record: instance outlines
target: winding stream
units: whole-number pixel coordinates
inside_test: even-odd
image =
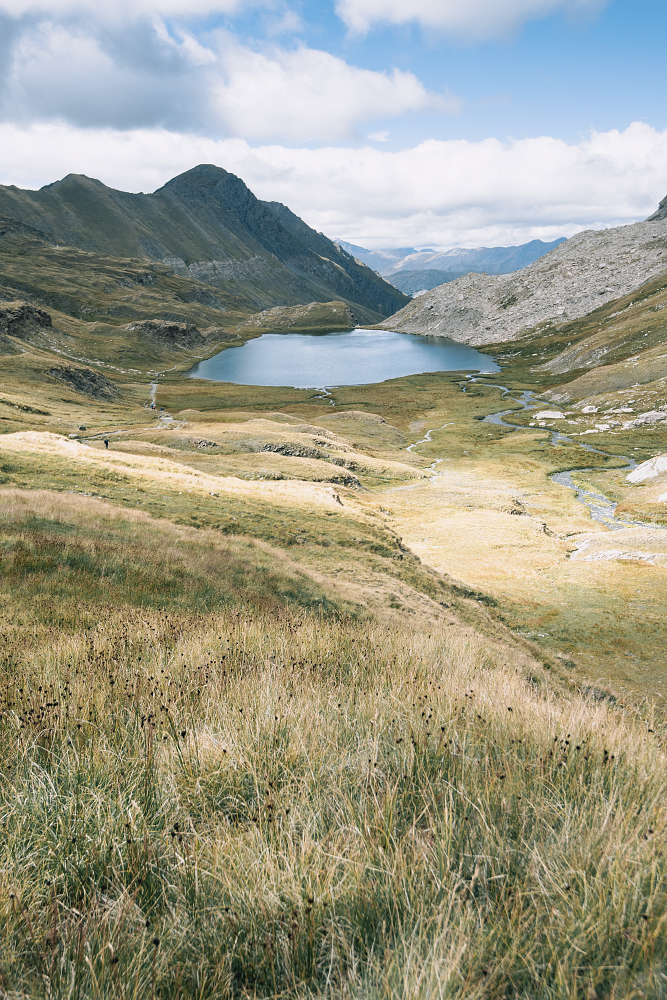
[[[587,507],[593,520],[602,524],[612,530],[641,526],[664,532],[667,527],[616,517],[615,512],[618,503],[612,501],[599,491],[578,486],[572,479],[573,473],[584,473],[598,470],[593,467],[573,469],[556,473],[550,476],[553,482],[572,490],[576,493],[576,499]],[[513,402],[519,404],[523,410],[537,409],[540,404],[533,402],[534,392],[526,389],[517,397],[508,395],[513,391],[507,386],[493,385]],[[610,457],[607,452],[582,442],[575,442],[569,437],[561,432],[548,429],[553,447],[566,443],[573,443],[586,451]],[[505,415],[517,412],[513,409],[506,409],[486,416],[483,421],[512,430],[528,430],[532,428],[507,423],[502,419]],[[637,468],[637,462],[629,456],[615,456],[626,461],[626,465],[617,467],[617,471],[630,470]],[[411,452],[419,444],[432,440],[430,436],[434,431],[442,428],[433,428],[426,432],[426,436],[406,449]],[[443,460],[439,458],[425,471],[431,471],[436,475],[435,466]],[[467,381],[477,381],[476,376],[467,376]],[[462,390],[466,391],[466,382],[461,382]]]

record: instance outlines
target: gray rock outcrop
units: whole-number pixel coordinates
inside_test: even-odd
[[[10,302],[0,302],[0,353],[17,353],[22,349],[9,338],[15,338],[22,341],[30,341],[46,329],[50,329],[52,325],[52,319],[50,314],[44,310],[21,301],[14,301]]]
[[[56,366],[46,371],[46,375],[63,382],[75,391],[100,401],[115,401],[120,395],[118,387],[112,382],[100,373],[90,369],[71,366]]]
[[[50,314],[44,310],[21,301],[0,303],[0,334],[16,337],[20,339],[24,336],[52,326],[52,319]]]
[[[201,347],[205,344],[205,339],[196,326],[190,324],[154,319],[129,324],[124,328],[127,332],[137,334],[140,338],[163,348],[174,350],[189,350],[194,348]]]
[[[605,303],[628,293],[667,268],[667,217],[606,230],[580,232],[525,269],[512,274],[495,276],[471,273],[422,295],[384,323],[383,328],[400,332],[441,336],[472,345],[492,344],[512,340],[537,327],[546,327],[582,317]]]
[[[667,195],[659,204],[659,206],[655,213],[648,217],[647,221],[659,221],[667,218]]]

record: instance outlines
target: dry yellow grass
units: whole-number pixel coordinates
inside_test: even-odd
[[[3,712],[2,863],[0,969],[9,996],[134,997],[247,997],[482,998],[512,996],[571,999],[665,995],[664,755],[661,738],[612,706],[569,696],[493,657],[481,638],[372,623],[361,627],[302,614],[229,613],[197,620],[147,612],[103,621],[85,634],[61,637],[20,670],[6,670]]]
[[[250,498],[280,502],[295,507],[315,506],[330,509],[340,506],[333,488],[314,483],[289,481],[251,482],[231,477],[210,476],[196,469],[159,457],[134,455],[109,449],[104,451],[48,432],[27,431],[0,436],[0,453],[31,454],[63,458],[73,467],[120,471],[125,476],[182,491],[211,495],[222,492]]]

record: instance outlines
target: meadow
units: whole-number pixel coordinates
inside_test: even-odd
[[[50,621],[44,607],[35,618],[32,648],[5,634],[2,669],[1,890],[0,986],[5,997],[135,998],[155,997],[568,998],[664,996],[666,991],[664,735],[657,725],[613,705],[564,691],[543,672],[521,670],[477,635],[428,623],[358,622],[343,612],[230,603],[203,615],[176,602],[173,608],[102,606],[96,623]]]
[[[589,467],[595,484],[641,509],[641,489],[630,489],[618,468],[629,448],[642,461],[664,447],[661,426],[598,433],[599,456],[569,444],[553,448],[548,428],[532,427],[495,383],[542,393],[559,380],[535,367],[550,361],[545,337],[511,351],[512,369],[468,385],[460,374],[423,375],[331,393],[199,383],[181,376],[193,359],[163,358],[160,380],[148,366],[124,371],[110,338],[104,372],[118,388],[117,396],[97,400],[57,381],[45,341],[3,358],[0,456],[0,997],[20,1000],[349,998],[353,1000],[618,1000],[667,997],[665,717],[661,686],[665,662],[664,565],[572,560],[579,538],[606,533],[551,475],[557,469]],[[96,349],[78,319],[68,334],[80,338],[78,365]],[[522,430],[510,431],[482,419],[505,406]],[[614,408],[621,391],[607,387],[596,402]],[[577,431],[593,430],[596,418],[576,412]],[[647,408],[663,400],[659,383],[646,390]],[[549,346],[552,356],[572,334],[567,330]],[[146,407],[154,378],[157,411]]]
[[[582,686],[491,619],[476,595],[443,578],[428,597],[417,563],[409,576],[389,576],[384,557],[342,544],[333,567],[307,553],[317,542],[273,548],[260,539],[183,525],[81,494],[5,486],[2,491],[0,854],[0,990],[9,998],[408,998],[616,998],[665,996],[665,759],[663,719]]]

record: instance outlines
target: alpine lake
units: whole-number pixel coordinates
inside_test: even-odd
[[[370,384],[415,374],[452,371],[469,371],[494,373],[500,370],[492,359],[471,347],[440,337],[418,336],[387,331],[357,328],[349,331],[322,333],[266,333],[237,347],[231,347],[196,365],[187,373],[189,377],[245,385],[268,386],[291,386],[297,388],[321,388]]]

